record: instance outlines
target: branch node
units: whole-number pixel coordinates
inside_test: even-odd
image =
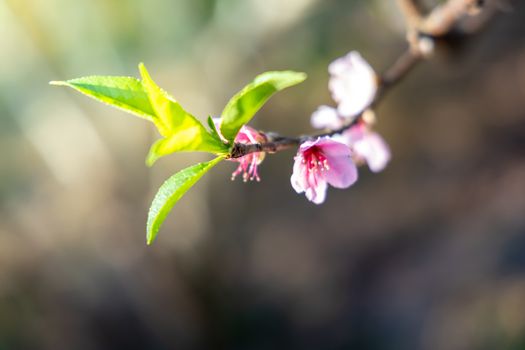
[[[435,45],[435,39],[429,36],[420,34],[418,39],[417,42],[417,49],[422,56],[426,58],[430,57],[434,53]]]

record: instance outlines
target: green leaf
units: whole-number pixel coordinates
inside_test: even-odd
[[[147,162],[150,166],[157,159],[168,154],[179,151],[197,151],[208,152],[220,155],[228,154],[229,148],[216,132],[207,130],[202,123],[189,113],[185,111],[179,103],[154,83],[144,65],[140,63],[139,68],[143,81],[130,77],[93,76],[64,81],[55,81],[50,84],[67,86],[107,104],[117,107],[146,119],[154,123],[160,133],[164,138],[153,145],[147,158]]]
[[[152,203],[148,214],[147,227],[147,245],[151,244],[156,237],[160,227],[164,221],[166,217],[173,207],[188,190],[207,172],[220,161],[224,159],[222,156],[210,161],[197,164],[182,170],[170,177],[159,189]]]
[[[151,164],[160,157],[178,151],[199,151],[208,152],[216,154],[227,154],[228,148],[217,135],[211,133],[192,115],[183,109],[180,104],[157,85],[151,78],[144,65],[140,63],[139,67],[142,78],[142,83],[147,93],[151,105],[156,115],[159,119],[159,123],[162,129],[161,133],[165,138],[156,142],[151,148],[147,163]]]
[[[90,76],[81,78],[64,81],[54,81],[50,82],[51,85],[66,86],[70,87],[88,96],[107,104],[121,109],[153,122],[155,122],[156,116],[154,111],[150,103],[146,92],[140,80],[132,77],[106,76]]]
[[[217,129],[216,125],[211,116],[208,116],[207,122],[210,129],[212,133],[213,134],[220,139],[221,139],[221,137]]]
[[[179,151],[202,151],[216,154],[217,155],[226,155],[230,148],[221,141],[217,142],[211,135],[202,135],[197,128],[189,128],[182,130],[167,138],[157,140],[151,147],[146,159],[146,165],[151,166],[160,158],[166,155]]]
[[[302,82],[306,79],[306,74],[292,71],[273,71],[264,73],[256,77],[253,82],[246,86],[230,100],[222,112],[220,130],[222,135],[231,143],[232,143],[241,127],[249,122],[254,115],[275,92],[279,91]]]

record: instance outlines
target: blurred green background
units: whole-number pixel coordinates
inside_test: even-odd
[[[394,158],[385,172],[375,175],[362,167],[358,184],[345,191],[330,189],[325,205],[314,206],[290,187],[293,151],[268,156],[260,168],[262,183],[230,182],[230,174],[237,165],[225,162],[208,174],[174,209],[152,247],[145,246],[146,209],[162,181],[183,167],[208,158],[200,154],[179,154],[161,159],[151,170],[144,165],[145,154],[156,137],[153,125],[63,88],[49,86],[47,82],[89,75],[138,75],[137,63],[145,62],[155,80],[197,116],[218,115],[229,97],[257,74],[267,70],[290,69],[308,72],[309,80],[274,97],[254,119],[253,127],[293,135],[310,132],[309,115],[319,104],[333,104],[327,89],[327,64],[355,48],[380,72],[405,49],[403,21],[394,1],[306,0],[0,0],[0,341],[0,349],[390,349],[458,350],[465,349],[525,350],[525,2],[509,2],[484,31],[466,41],[442,48],[391,92],[379,109],[378,129],[391,146]]]

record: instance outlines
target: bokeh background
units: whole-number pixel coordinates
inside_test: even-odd
[[[347,191],[330,189],[326,203],[316,207],[290,187],[293,150],[269,156],[261,166],[262,183],[230,182],[235,164],[224,162],[207,175],[173,210],[152,247],[145,244],[145,222],[150,201],[163,180],[183,167],[208,158],[201,154],[179,154],[161,159],[152,169],[144,166],[146,151],[157,136],[152,125],[63,88],[49,86],[47,82],[89,75],[138,75],[137,63],[145,62],[155,80],[197,116],[218,115],[229,98],[257,74],[267,70],[290,69],[308,72],[309,80],[274,97],[253,120],[253,127],[293,135],[310,132],[309,115],[319,104],[332,104],[327,87],[327,64],[355,48],[379,71],[389,66],[405,48],[403,20],[393,0],[45,0],[0,0],[0,349],[98,349],[411,349],[438,350],[483,349],[516,350],[525,348],[525,2],[504,2],[485,30],[466,40],[440,47],[432,59],[416,68],[379,106],[377,128],[392,147],[393,159],[386,171],[375,175],[362,167],[359,182]]]

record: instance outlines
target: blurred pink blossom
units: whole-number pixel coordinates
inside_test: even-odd
[[[346,145],[328,138],[319,138],[314,141],[307,141],[302,143],[295,158],[291,183],[297,193],[305,192],[306,198],[316,204],[324,202],[326,196],[327,184],[337,188],[346,188],[352,185],[356,181],[358,176],[356,167],[352,159],[351,151]]]
[[[362,57],[357,51],[350,51],[347,55],[337,59],[330,64],[328,69],[331,76],[329,82],[329,87],[333,99],[338,103],[338,111],[341,116],[349,118],[354,117],[360,113],[371,104],[377,91],[377,77],[373,69]]]
[[[344,143],[352,149],[354,158],[358,162],[366,162],[371,171],[375,172],[379,172],[384,169],[391,158],[390,148],[383,138],[377,133],[372,131],[364,124],[360,123],[343,132],[344,133],[333,138]]]

